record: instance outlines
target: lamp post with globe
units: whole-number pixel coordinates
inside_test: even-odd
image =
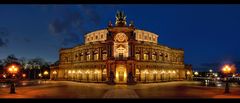
[[[45,77],[45,82],[46,82],[48,74],[49,74],[48,71],[44,71],[44,73],[43,73]]]
[[[57,71],[53,71],[54,79],[55,81],[57,78]]]
[[[229,91],[229,87],[228,76],[229,73],[230,75],[231,69],[229,66],[229,65],[225,65],[222,69],[222,70],[226,77],[226,79],[225,92],[223,93],[230,93]]]
[[[15,85],[14,80],[16,77],[17,72],[18,74],[18,67],[14,66],[16,65],[11,65],[8,69],[8,71],[11,75],[12,73],[12,76],[13,80],[11,81],[10,94],[15,94],[16,93],[15,90]]]

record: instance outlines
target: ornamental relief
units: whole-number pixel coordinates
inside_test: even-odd
[[[117,33],[114,39],[116,42],[126,42],[128,39],[128,37],[123,33]]]

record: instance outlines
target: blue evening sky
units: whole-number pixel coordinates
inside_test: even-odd
[[[159,34],[158,42],[161,44],[176,48],[183,48],[185,52],[185,63],[192,64],[195,70],[206,70],[210,68],[217,69],[211,64],[230,62],[239,64],[240,54],[239,42],[240,36],[240,5],[214,4],[157,4],[113,4],[115,5],[107,4],[106,5],[100,4],[80,5],[82,4],[70,5],[22,5],[0,5],[0,60],[10,54],[14,54],[18,57],[27,57],[25,58],[41,57],[48,61],[53,62],[57,60],[59,55],[58,50],[62,47],[72,47],[83,42],[83,35],[88,32],[106,28],[109,21],[115,22],[115,15],[117,10],[124,11],[127,16],[128,23],[133,19],[136,28]]]

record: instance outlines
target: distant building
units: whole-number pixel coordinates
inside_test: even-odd
[[[51,74],[50,72],[51,79],[68,80],[75,80],[85,82],[102,82],[113,81],[116,83],[146,82],[155,82],[168,81],[190,79],[192,78],[192,65],[184,65],[184,49],[179,49],[171,48],[157,43],[159,35],[154,33],[139,29],[135,28],[132,21],[128,26],[126,21],[126,17],[123,12],[118,12],[116,16],[116,21],[114,25],[110,23],[106,29],[99,30],[91,32],[85,35],[85,44],[76,46],[72,48],[64,48],[60,49],[59,54],[59,65],[51,65]]]

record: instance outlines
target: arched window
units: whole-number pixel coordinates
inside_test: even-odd
[[[152,55],[152,60],[155,61],[156,61],[156,53],[154,51]]]
[[[160,53],[159,58],[160,61],[163,61],[163,53]]]
[[[140,60],[140,54],[138,50],[135,54],[135,60]]]
[[[102,53],[102,58],[103,60],[107,60],[107,51],[105,49]]]
[[[169,58],[168,54],[165,54],[165,59],[163,60],[168,61],[169,59]]]
[[[78,58],[78,54],[75,54],[75,59],[77,62]]]
[[[144,53],[144,60],[149,60],[149,54],[148,53]]]
[[[98,51],[95,51],[94,54],[94,60],[98,60],[99,58],[99,56]]]
[[[84,59],[83,53],[80,53],[80,61],[83,61]]]
[[[87,61],[90,61],[91,57],[91,56],[90,52],[87,52]]]

